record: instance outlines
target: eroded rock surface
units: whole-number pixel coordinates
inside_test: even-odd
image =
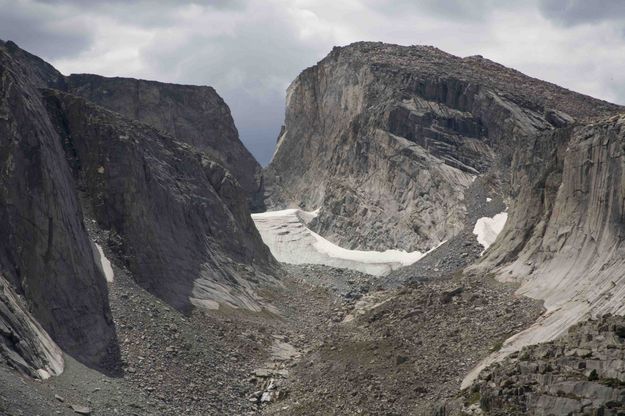
[[[61,350],[29,312],[27,307],[5,279],[0,276],[0,357],[12,367],[29,376],[45,379],[51,376],[60,374],[63,370],[64,362]]]
[[[88,208],[102,228],[112,231],[110,242],[132,271],[138,283],[177,308],[185,309],[192,305],[218,307],[219,303],[259,310],[261,305],[253,290],[254,283],[274,281],[270,274],[276,265],[267,248],[261,241],[248,211],[244,193],[227,170],[191,146],[180,143],[153,128],[97,106],[81,98],[54,90],[45,90],[45,96],[49,112],[62,139],[66,154],[79,186],[88,202]]]
[[[625,318],[605,316],[597,320],[585,322],[571,327],[566,335],[556,341],[527,347],[499,363],[491,366],[482,372],[474,387],[466,395],[470,401],[477,402],[486,415],[552,415],[556,416],[593,415],[619,415],[625,413]]]
[[[606,313],[625,314],[625,273],[623,237],[625,230],[623,223],[624,204],[623,200],[624,170],[625,116],[620,115],[596,120],[543,134],[528,141],[527,148],[517,154],[513,172],[513,200],[508,221],[498,240],[486,253],[481,262],[470,268],[472,273],[494,272],[500,280],[521,282],[519,293],[544,300],[547,312],[536,324],[507,342],[500,354],[506,354],[532,343],[548,341],[565,332],[569,326],[581,320]],[[477,369],[466,382],[477,375]]]
[[[19,48],[13,43],[0,44],[0,189],[0,265],[4,278],[12,291],[25,299],[28,311],[63,350],[88,365],[104,369],[115,365],[118,358],[117,342],[108,304],[106,284],[95,263],[90,242],[84,228],[81,208],[75,192],[73,179],[66,163],[61,141],[49,120],[38,89],[51,80],[57,79],[53,68]],[[3,305],[9,309],[9,321],[30,325],[30,316],[9,303]],[[36,333],[27,327],[22,327],[23,343],[36,345],[41,342]],[[36,366],[31,353],[25,353],[25,359]],[[41,360],[49,362],[43,354]]]
[[[172,84],[128,78],[110,78],[89,74],[72,74],[66,78],[66,89],[73,94],[79,95],[94,103],[136,120],[141,121],[205,152],[231,172],[255,205],[259,202],[257,197],[262,185],[262,172],[259,164],[240,141],[228,106],[212,87]]]
[[[315,231],[343,247],[382,250],[389,248],[426,251],[460,232],[466,211],[463,195],[476,176],[496,166],[508,166],[517,145],[538,132],[564,126],[577,118],[613,111],[619,107],[529,77],[480,57],[459,58],[432,47],[415,46],[411,47],[361,42],[334,50],[318,64],[304,71],[288,88],[285,126],[279,139],[274,157],[266,172],[267,204],[271,207],[299,206],[307,210],[321,209],[319,217],[312,224]]]
[[[0,299],[0,341],[3,359],[26,374],[43,376],[63,371],[59,348],[87,366],[116,375],[121,369],[119,346],[109,306],[107,285],[98,250],[86,231],[84,212],[108,233],[105,250],[114,253],[111,259],[127,268],[138,283],[185,313],[193,306],[216,309],[222,305],[260,311],[265,305],[256,291],[265,283],[273,284],[277,265],[262,242],[250,217],[246,192],[235,175],[224,166],[221,153],[217,158],[209,151],[218,141],[230,150],[241,146],[226,106],[211,88],[191,88],[148,84],[145,88],[146,109],[155,112],[169,102],[173,119],[181,124],[159,126],[160,130],[63,91],[77,87],[76,78],[72,83],[47,63],[9,42],[0,44],[0,266],[3,290]],[[176,127],[185,137],[200,140],[192,131],[208,133],[203,151],[162,131]],[[199,105],[185,117],[178,113],[185,98]],[[246,158],[236,165],[237,151],[224,160],[245,170]],[[148,104],[155,94],[164,98],[152,108]],[[246,172],[254,177],[253,168]]]

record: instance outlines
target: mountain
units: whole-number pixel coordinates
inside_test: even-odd
[[[428,46],[403,46],[362,42],[335,49],[316,65],[303,71],[290,86],[287,93],[285,125],[272,160],[266,171],[267,203],[270,207],[300,207],[310,210],[321,208],[319,215],[311,225],[313,229],[341,246],[373,250],[395,249],[427,251],[462,231],[466,208],[463,195],[476,177],[495,171],[505,183],[515,149],[528,138],[540,132],[554,129],[590,116],[605,114],[618,110],[618,106],[572,92],[552,84],[537,80],[478,56],[460,58]]]
[[[318,64],[303,71],[287,90],[285,123],[272,160],[265,173],[267,206],[278,208],[296,208],[316,213],[306,224],[315,233],[342,247],[363,250],[432,251],[418,262],[390,273],[380,281],[392,287],[408,282],[418,288],[430,287],[439,281],[457,281],[456,307],[473,301],[461,295],[473,278],[486,283],[493,279],[519,286],[515,296],[527,296],[544,302],[545,313],[523,330],[509,331],[463,379],[461,388],[486,395],[478,410],[489,415],[507,414],[507,403],[514,403],[515,411],[543,414],[567,408],[576,414],[609,409],[612,398],[622,397],[623,367],[615,361],[613,374],[603,370],[614,357],[621,357],[624,339],[616,327],[594,329],[587,319],[609,320],[609,314],[625,315],[625,271],[623,247],[625,108],[580,94],[527,76],[479,56],[460,58],[428,46],[405,46],[360,42],[334,50]],[[560,367],[556,377],[541,379],[538,388],[530,387],[532,377],[503,377],[525,357],[547,347],[528,347],[540,343],[553,343],[555,339],[568,350],[590,347],[591,364],[611,389],[599,394],[595,384],[583,384],[566,372],[566,358],[552,361]],[[601,346],[601,338],[581,348],[579,337],[567,337],[567,329],[578,323],[592,334],[607,333],[611,347]],[[441,407],[418,414],[468,414],[469,393],[462,407],[452,399]],[[503,389],[490,383],[489,374],[495,374],[499,381],[518,388]],[[355,348],[356,342],[336,335],[340,348]],[[385,324],[402,331],[393,321],[403,311],[395,311]],[[566,391],[580,393],[565,404]],[[343,380],[336,380],[334,388],[343,393]],[[617,348],[615,354],[603,354],[603,348]],[[299,400],[317,403],[313,395]],[[342,406],[338,398],[328,408]],[[532,391],[515,400],[514,394]],[[503,370],[497,364],[507,356]],[[442,381],[431,375],[430,384]]]
[[[64,370],[61,350],[80,362],[102,371],[117,372],[120,366],[119,345],[109,305],[107,286],[93,234],[105,235],[104,244],[118,266],[126,268],[139,285],[180,311],[190,312],[193,306],[216,309],[221,305],[258,311],[270,306],[257,295],[258,288],[274,285],[279,268],[255,228],[248,209],[248,198],[256,189],[257,165],[240,143],[226,105],[211,88],[174,86],[131,80],[111,80],[95,77],[64,77],[50,65],[9,42],[0,44],[1,95],[0,152],[2,171],[0,178],[0,227],[3,237],[0,247],[0,347],[8,361],[26,373],[46,377]],[[73,94],[78,90],[94,95],[103,84],[124,104],[123,91],[134,98],[136,90],[114,89],[117,82],[138,86],[147,101],[155,94],[164,98],[150,105],[135,104],[145,110],[134,120],[130,108],[120,107],[120,114]],[[145,116],[151,124],[168,110],[173,123],[156,127],[142,122]],[[185,143],[165,132],[171,127],[194,145]],[[182,116],[181,102],[187,100],[189,118]],[[231,174],[223,162],[241,169]],[[85,91],[85,80],[99,84]],[[242,188],[236,174],[240,175],[246,188]]]
[[[44,61],[34,60],[37,65],[31,65],[29,56],[11,42],[0,46],[0,67],[2,83],[0,90],[0,126],[2,175],[0,181],[0,231],[3,236],[0,246],[0,260],[5,297],[11,302],[4,304],[2,340],[3,347],[20,354],[23,345],[31,344],[41,348],[49,343],[47,335],[31,322],[33,317],[57,344],[63,350],[86,364],[104,369],[118,361],[117,339],[108,304],[106,284],[94,260],[91,242],[85,230],[82,210],[71,172],[66,162],[62,143],[53,126],[38,88],[59,77]],[[40,370],[58,372],[60,366],[42,357],[43,363],[29,358],[30,354],[25,357],[32,371]]]
[[[568,327],[582,320],[607,314],[625,315],[625,293],[623,289],[625,283],[623,235],[625,231],[623,224],[623,187],[625,183],[623,173],[625,134],[625,114],[593,119],[587,122],[534,136],[518,153],[513,164],[512,197],[509,218],[497,241],[476,264],[469,267],[468,272],[480,274],[487,272],[501,280],[520,283],[519,294],[544,300],[547,311],[539,321],[510,340],[498,354],[486,361],[484,365],[526,345],[551,340],[565,333]],[[476,376],[475,371],[464,384]]]
[[[85,98],[89,101],[135,120],[140,121],[164,132],[183,142],[188,143],[221,163],[235,177],[242,189],[248,194],[254,208],[260,209],[258,199],[262,186],[262,170],[259,164],[239,140],[238,133],[227,105],[212,87],[171,84],[127,78],[110,78],[89,74],[72,74],[65,79],[68,92]]]
[[[272,162],[263,173],[240,142],[227,106],[213,89],[84,74],[65,76],[44,61],[8,41],[0,44],[0,287],[0,414],[196,415],[215,414],[313,415],[324,414],[420,415],[429,416],[552,414],[557,415],[619,415],[625,398],[625,278],[624,225],[625,108],[534,79],[479,56],[459,58],[429,46],[402,46],[365,42],[337,48],[315,66],[304,70],[288,89],[285,121]]]

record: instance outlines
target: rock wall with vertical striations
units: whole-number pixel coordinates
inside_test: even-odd
[[[115,332],[108,304],[106,284],[94,261],[91,245],[83,224],[82,211],[74,189],[74,181],[66,163],[60,139],[50,122],[38,88],[47,84],[50,79],[58,79],[59,74],[41,61],[21,50],[13,43],[0,44],[0,236],[0,272],[10,289],[6,290],[3,304],[5,309],[4,326],[0,336],[17,345],[40,344],[31,327],[31,314],[64,351],[88,365],[103,369],[114,366],[119,357]],[[28,314],[22,316],[21,309],[16,306],[16,295],[26,300]],[[59,367],[42,356],[36,367]],[[31,348],[24,358],[34,364]]]
[[[114,262],[128,268],[136,282],[180,310],[187,311],[193,306],[213,308],[225,305],[259,311],[268,306],[258,295],[258,288],[277,283],[278,266],[252,223],[247,200],[260,183],[258,165],[240,143],[227,106],[211,88],[178,86],[132,80],[108,80],[104,78],[81,76],[66,78],[50,65],[11,42],[0,42],[0,236],[0,358],[25,374],[41,377],[58,374],[63,370],[63,352],[100,371],[119,371],[119,346],[109,307],[107,285],[85,226],[85,215],[107,232]],[[81,80],[89,79],[89,96],[110,88],[116,99],[105,103],[110,107],[119,104],[119,114],[70,93],[87,87]]]
[[[319,216],[311,225],[317,232],[343,247],[381,250],[390,248],[425,251],[459,233],[465,215],[464,192],[477,175],[497,168],[505,180],[515,148],[532,135],[567,125],[575,119],[614,111],[618,106],[594,99],[530,77],[480,57],[459,58],[432,47],[417,46],[407,47],[377,43],[361,42],[334,50],[318,64],[303,71],[288,89],[285,126],[279,138],[273,159],[266,171],[266,202],[269,207],[281,208],[295,206],[310,210],[321,208]]]
[[[520,283],[519,294],[545,300],[546,314],[531,327],[507,341],[500,352],[484,361],[485,365],[529,344],[551,340],[564,333],[569,326],[584,319],[609,313],[625,315],[625,163],[625,114],[591,120],[592,121],[536,136],[518,153],[513,165],[512,200],[509,218],[499,238],[480,261],[469,269],[475,273],[492,273],[500,280]],[[465,380],[465,386],[476,377],[481,365]]]

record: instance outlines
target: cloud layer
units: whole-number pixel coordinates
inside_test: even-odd
[[[209,0],[182,1],[112,0],[107,2],[80,0],[0,0],[0,38],[13,40],[22,47],[48,60],[64,73],[91,72],[109,76],[128,76],[180,83],[213,85],[230,105],[242,139],[261,163],[266,164],[271,156],[283,118],[285,89],[301,70],[317,62],[335,46],[362,40],[375,40],[401,44],[429,44],[461,56],[479,54],[533,76],[557,83],[571,89],[625,105],[625,3],[620,0],[590,2],[583,0],[534,0],[526,2],[499,0]]]

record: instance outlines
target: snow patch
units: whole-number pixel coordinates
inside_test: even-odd
[[[281,262],[295,264],[322,264],[334,267],[347,268],[374,275],[382,276],[397,268],[411,264],[419,260],[426,254],[418,251],[408,252],[401,250],[371,251],[345,249],[331,242],[308,228],[307,224],[318,215],[319,209],[309,212],[298,209],[287,209],[251,215],[264,242],[270,249],[275,258]]]
[[[502,230],[507,220],[508,215],[505,211],[501,213],[497,214],[493,217],[483,217],[478,219],[474,227],[473,232],[477,237],[477,241],[484,247],[484,251],[490,247],[495,241],[497,237]]]
[[[101,246],[97,243],[94,243],[96,247],[99,257],[99,262],[100,268],[105,277],[105,278],[108,283],[112,283],[114,280],[114,274],[111,263],[106,257]]]

